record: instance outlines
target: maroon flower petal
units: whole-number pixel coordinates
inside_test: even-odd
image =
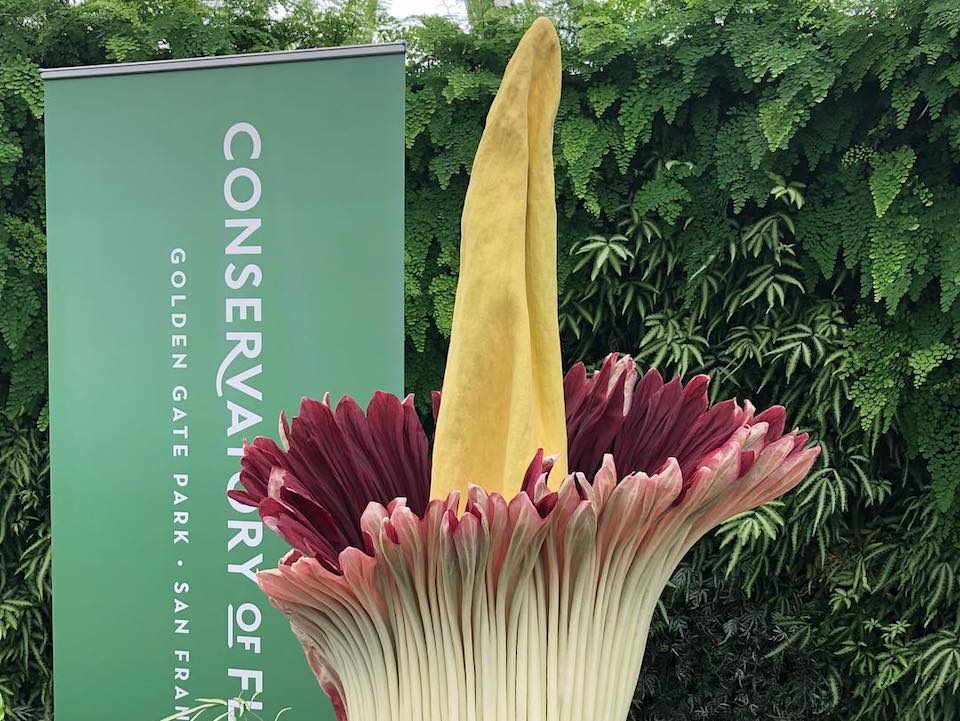
[[[805,433],[784,434],[785,410],[777,405],[755,416],[751,404],[740,405],[733,399],[709,406],[707,377],[700,375],[683,384],[679,378],[666,382],[654,368],[640,377],[631,357],[612,354],[590,375],[579,363],[564,377],[570,477],[556,480],[561,490],[551,492],[548,479],[555,459],[537,451],[518,487],[524,500],[508,501],[472,487],[466,500],[466,516],[441,523],[440,516],[429,522],[458,532],[466,522],[506,540],[514,513],[531,514],[544,521],[557,512],[572,520],[579,504],[603,506],[629,477],[646,478],[669,471],[679,486],[670,499],[673,506],[706,503],[720,485],[743,483],[743,490],[724,490],[726,502],[715,509],[719,516],[768,492],[765,488],[779,488],[773,460],[787,468],[800,456],[812,462]],[[328,401],[303,400],[299,415],[289,424],[281,416],[280,433],[287,451],[263,437],[245,446],[240,487],[229,494],[238,502],[259,506],[264,521],[303,555],[316,557],[326,570],[340,574],[344,550],[372,553],[382,543],[401,545],[419,518],[456,511],[458,500],[430,501],[430,468],[427,440],[410,396],[402,401],[387,393],[376,393],[365,412],[347,396],[332,410]],[[379,539],[363,529],[362,516],[377,507],[394,519],[377,526]],[[489,548],[495,567],[507,559],[508,546]],[[433,393],[433,414],[439,411],[441,395]],[[750,479],[768,478],[764,488]],[[635,493],[633,486],[618,493]],[[754,496],[740,498],[748,489]]]
[[[389,394],[378,392],[372,399],[365,414],[349,396],[342,399],[334,412],[329,403],[303,399],[299,414],[289,426],[281,419],[281,432],[288,450],[283,450],[270,439],[260,438],[245,445],[239,488],[228,494],[240,503],[257,506],[267,525],[303,554],[318,557],[330,570],[339,570],[339,553],[349,547],[364,548],[359,520],[371,500],[385,505],[403,496],[414,514],[424,513],[429,497],[430,475],[427,440],[416,413],[411,395],[402,401]]]

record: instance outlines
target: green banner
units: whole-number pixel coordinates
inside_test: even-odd
[[[252,579],[255,570],[274,566],[287,548],[264,527],[255,511],[228,500],[225,491],[236,483],[242,441],[277,434],[278,413],[297,414],[300,395],[350,394],[364,404],[376,389],[403,390],[403,45],[384,46],[45,71],[54,614],[56,718],[66,721],[151,721],[196,704],[198,698],[245,698],[268,721],[286,706],[284,721],[315,721],[334,717],[282,615],[270,607]]]

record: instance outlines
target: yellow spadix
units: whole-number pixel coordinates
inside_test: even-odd
[[[485,129],[475,158],[462,216],[460,272],[433,457],[431,496],[439,499],[458,489],[464,499],[468,483],[512,498],[538,448],[548,455],[560,455],[551,477],[562,479],[566,473],[566,438],[557,306],[556,214],[552,151],[554,122],[561,90],[560,45],[551,21],[541,17],[527,31],[510,61],[487,118]]]

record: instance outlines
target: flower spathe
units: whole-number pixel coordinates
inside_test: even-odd
[[[342,399],[334,411],[326,398],[321,402],[304,398],[298,415],[290,425],[282,415],[279,430],[286,452],[270,439],[261,437],[245,445],[240,478],[243,490],[230,491],[230,496],[241,503],[257,507],[267,526],[303,554],[314,557],[330,569],[339,569],[339,553],[347,547],[362,547],[363,541],[358,521],[370,501],[386,503],[403,496],[414,511],[422,514],[429,496],[430,468],[426,436],[413,406],[412,395],[401,401],[388,393],[378,392],[370,402],[366,414],[349,396]]]
[[[287,450],[261,438],[246,448],[237,500],[258,506],[264,521],[295,547],[278,569],[259,573],[260,586],[288,618],[341,721],[621,721],[626,717],[639,670],[650,620],[663,587],[687,550],[704,534],[729,517],[782,495],[802,479],[819,453],[800,432],[784,432],[784,410],[778,406],[756,415],[750,403],[708,403],[706,377],[665,382],[655,370],[640,377],[631,358],[611,355],[592,376],[579,364],[566,375],[564,388],[570,474],[550,487],[550,459],[536,455],[512,500],[471,486],[461,515],[457,494],[427,502],[430,468],[426,440],[410,400],[378,393],[365,414],[347,398],[334,411],[327,402],[304,401],[300,416],[282,430]]]
[[[277,569],[258,574],[261,587],[288,618],[341,721],[623,721],[630,705],[656,600],[679,561],[696,540],[725,519],[781,495],[800,481],[818,455],[803,433],[784,433],[784,410],[777,406],[758,414],[732,400],[709,406],[706,376],[665,382],[655,369],[640,377],[631,358],[610,355],[594,375],[578,364],[562,381],[556,302],[556,222],[552,158],[553,126],[561,89],[560,43],[552,24],[542,17],[524,35],[506,69],[477,151],[462,216],[460,271],[442,397],[433,396],[437,430],[432,458],[412,401],[378,392],[365,413],[348,397],[336,405],[304,399],[298,418],[280,428],[284,448],[262,437],[245,448],[237,500],[257,507],[265,523],[294,547]]]

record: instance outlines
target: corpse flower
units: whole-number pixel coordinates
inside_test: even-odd
[[[288,619],[340,721],[623,721],[628,713],[657,599],[684,554],[703,534],[732,516],[776,498],[800,482],[819,454],[797,430],[785,432],[785,411],[777,405],[758,414],[749,402],[708,403],[706,376],[666,382],[655,369],[640,375],[630,357],[611,354],[592,375],[579,363],[561,380],[556,310],[556,246],[551,143],[560,86],[559,43],[550,21],[540,19],[526,33],[507,69],[478,150],[463,214],[460,276],[443,395],[434,394],[437,433],[432,456],[412,399],[377,393],[365,412],[349,397],[336,404],[305,399],[292,423],[281,417],[281,445],[261,437],[245,447],[237,501],[257,507],[264,522],[294,548],[276,569],[259,573],[259,585]]]

